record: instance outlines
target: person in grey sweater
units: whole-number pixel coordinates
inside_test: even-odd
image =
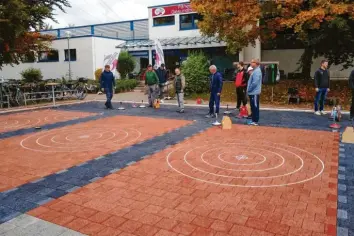
[[[253,120],[248,123],[249,125],[258,126],[259,119],[260,101],[260,97],[262,86],[262,73],[260,67],[260,61],[257,59],[252,59],[251,63],[251,67],[254,68],[254,69],[248,81],[247,92],[248,96],[249,96],[252,115],[252,119]]]
[[[177,68],[175,70],[175,81],[174,81],[177,98],[179,109],[177,112],[182,113],[184,113],[184,92],[186,84],[184,75],[182,75],[180,70],[181,69]]]

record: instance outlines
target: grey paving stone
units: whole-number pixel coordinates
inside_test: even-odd
[[[341,171],[345,172],[346,170],[346,168],[342,166],[339,166],[338,170],[339,168],[339,171]]]
[[[340,152],[339,157],[345,158],[347,156],[345,154],[341,153]]]
[[[346,219],[344,220],[348,219],[348,214],[346,210],[338,209],[337,213],[337,217],[340,219]]]
[[[337,236],[348,236],[349,232],[348,234],[348,228],[337,227]]]
[[[136,163],[137,162],[133,161],[126,164],[128,166],[132,165]]]
[[[341,152],[345,152],[345,149],[343,148],[339,148],[340,153]]]
[[[339,174],[338,177],[338,179],[343,180],[347,179],[346,178],[345,175]]]
[[[41,178],[33,181],[30,182],[33,183],[38,183],[44,180],[45,180],[45,178]]]
[[[102,177],[96,177],[88,181],[90,182],[94,182],[100,179],[102,179]]]
[[[347,196],[345,196],[339,195],[338,197],[338,201],[342,203],[345,203],[346,205],[347,201]]]
[[[35,217],[30,216],[30,215],[23,214],[9,221],[9,223],[22,228],[25,228],[30,225],[40,221],[41,220]]]
[[[86,234],[82,234],[71,230],[69,230],[67,231],[62,234],[59,235],[61,236],[82,236]]]
[[[346,191],[347,190],[347,186],[343,184],[338,184],[338,189],[341,191]]]
[[[71,193],[72,192],[80,188],[81,187],[76,186],[75,187],[68,189],[67,192]]]
[[[16,228],[16,225],[14,225],[8,222],[1,224],[0,227],[0,235]]]
[[[57,172],[55,173],[58,174],[64,173],[68,171],[69,170],[65,169]]]

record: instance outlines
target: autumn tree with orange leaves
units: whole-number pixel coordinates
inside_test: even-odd
[[[216,35],[227,43],[229,52],[236,53],[250,44],[254,44],[256,39],[260,39],[264,43],[271,43],[276,41],[278,35],[286,33],[291,36],[288,40],[299,40],[303,46],[304,52],[299,62],[304,78],[310,78],[311,65],[314,58],[322,56],[330,60],[330,64],[343,64],[344,69],[353,66],[354,54],[354,4],[352,0],[266,0],[261,1],[251,0],[191,0],[192,8],[196,10],[199,14],[203,15],[203,21],[199,22],[199,27],[202,33],[209,36]]]
[[[64,7],[70,7],[68,0],[3,0],[0,5],[0,70],[4,64],[17,64],[26,59],[29,55],[39,51],[48,49],[50,46],[50,42],[53,38],[49,35],[43,35],[35,31],[45,25],[45,20],[48,19],[55,20],[53,12],[56,7],[64,12]]]

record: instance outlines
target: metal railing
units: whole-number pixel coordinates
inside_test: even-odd
[[[54,91],[38,92],[25,93],[23,94],[24,98],[24,102],[26,107],[27,105],[27,103],[31,101],[51,100],[53,100],[53,104],[55,107],[56,103],[56,99],[65,99],[78,98],[78,96],[77,96],[79,92],[78,90],[64,90],[56,91],[52,90]],[[59,94],[60,96],[57,95]]]

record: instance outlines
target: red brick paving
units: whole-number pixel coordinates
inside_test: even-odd
[[[0,191],[4,191],[23,184],[95,158],[145,140],[191,123],[187,121],[123,116],[117,116],[79,124],[37,133],[0,140]],[[125,180],[120,181],[116,180],[104,179],[108,182],[103,185],[99,184],[87,189],[87,195],[94,195],[97,191],[96,186],[100,190],[105,191],[104,187],[108,188],[107,191],[115,187],[126,187]],[[88,203],[88,207],[101,209],[106,206],[107,212],[111,206],[108,198],[108,203],[100,201]],[[85,133],[90,133],[93,137],[88,139],[89,143],[85,143]],[[106,132],[101,138],[109,141],[100,141],[99,132]],[[74,203],[84,203],[84,198],[79,199],[75,199]],[[117,137],[114,139],[109,139],[113,135],[109,132],[116,132]],[[26,149],[21,146],[21,140],[24,146],[33,150]],[[45,138],[39,139],[41,145],[36,143],[41,136]],[[144,201],[143,195],[136,195]],[[69,141],[64,139],[69,135]],[[51,142],[51,138],[57,142],[55,143]],[[141,181],[137,177],[134,181]]]
[[[337,150],[339,138],[338,134],[326,132],[273,128],[234,126],[232,131],[223,131],[213,128],[190,139],[116,173],[84,187],[68,195],[29,212],[32,215],[48,221],[53,222],[53,217],[65,216],[75,220],[68,222],[64,221],[59,224],[65,227],[72,227],[74,221],[79,223],[77,228],[87,225],[77,231],[87,234],[90,229],[96,230],[103,229],[99,232],[93,232],[89,235],[117,235],[121,236],[130,235],[140,236],[145,235],[161,236],[165,235],[218,236],[279,236],[283,235],[298,236],[336,235],[336,218],[335,213],[337,204],[333,196],[337,196],[337,179],[331,176],[337,174],[337,168],[338,154]],[[325,168],[321,176],[307,182],[281,187],[257,188],[224,186],[197,181],[176,172],[166,164],[166,156],[173,150],[192,144],[191,146],[201,145],[208,140],[240,139],[242,134],[246,137],[257,132],[256,140],[266,139],[271,142],[292,145],[318,155],[325,164]],[[92,208],[100,217],[71,214],[67,213],[66,207],[73,208],[65,203],[71,203],[84,209]],[[312,175],[310,167],[293,178]],[[309,161],[304,154],[304,162]],[[77,203],[75,199],[85,199]],[[292,178],[283,178],[285,182]],[[106,196],[98,199],[97,196]]]
[[[84,118],[90,116],[97,115],[94,113],[88,113],[68,111],[58,110],[38,110],[40,111],[23,112],[14,114],[4,115],[0,115],[0,133],[7,132],[20,129],[27,128],[35,127],[60,122],[67,121],[75,119]]]

